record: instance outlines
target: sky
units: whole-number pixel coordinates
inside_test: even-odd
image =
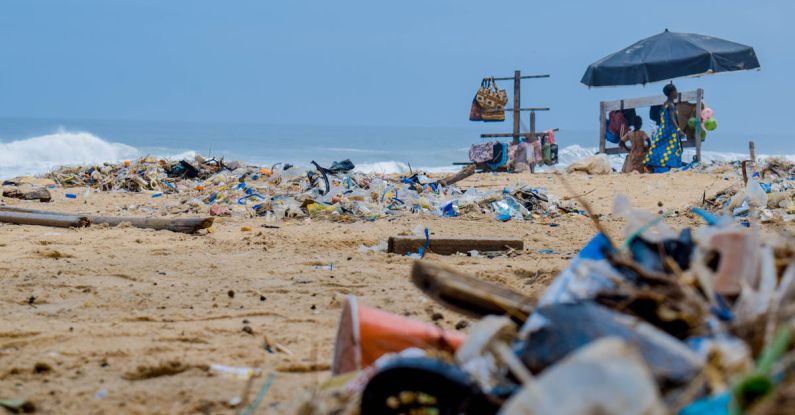
[[[661,85],[589,89],[579,82],[587,66],[597,59],[664,30],[707,34],[754,46],[763,70],[676,80],[680,91],[701,87],[723,130],[735,132],[789,133],[795,70],[795,1],[688,0],[644,1],[527,1],[413,0],[393,1],[131,0],[3,0],[0,4],[0,117],[27,117],[277,123],[281,124],[419,126],[467,126],[469,105],[483,75],[510,76],[516,68],[527,74],[551,74],[549,79],[523,81],[522,106],[551,106],[552,112],[538,114],[538,128],[597,129],[599,100],[660,94]]]

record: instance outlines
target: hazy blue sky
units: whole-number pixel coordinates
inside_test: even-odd
[[[0,116],[131,119],[233,121],[284,123],[447,126],[466,126],[470,101],[483,75],[510,76],[515,68],[527,73],[550,73],[552,79],[525,81],[524,106],[551,106],[553,112],[539,115],[539,127],[557,126],[573,129],[595,129],[599,99],[656,94],[663,84],[590,90],[578,83],[588,64],[639,39],[665,30],[704,33],[755,46],[763,70],[677,81],[681,90],[703,86],[723,130],[739,132],[789,132],[792,124],[795,65],[795,1],[699,1],[481,1],[457,0],[393,1],[95,0],[2,0],[0,8]]]

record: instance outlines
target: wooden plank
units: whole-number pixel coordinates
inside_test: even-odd
[[[513,139],[514,143],[518,143],[520,136],[519,137],[520,129],[520,120],[521,94],[520,90],[521,82],[521,74],[518,69],[514,74],[514,94],[513,99],[514,103],[513,108]]]
[[[628,151],[623,148],[619,146],[615,146],[617,147],[613,147],[607,148],[601,152],[609,155],[620,154],[628,153]],[[695,140],[682,141],[682,148],[695,148],[697,144]]]
[[[599,138],[599,151],[604,154],[606,150],[606,115],[605,102],[600,102],[599,111],[599,121],[600,125],[598,130],[600,135]]]
[[[701,124],[700,122],[696,122],[695,133],[695,137],[696,157],[697,161],[701,162],[701,145],[702,141],[700,132]],[[696,114],[695,116],[697,120],[700,119],[700,115],[703,107],[703,89],[699,88],[696,92]]]
[[[466,253],[473,250],[488,252],[492,251],[523,250],[523,240],[499,238],[440,238],[430,237],[428,251],[441,255],[450,255],[458,253]],[[407,253],[418,252],[419,248],[424,247],[426,240],[420,237],[395,236],[388,239],[388,252],[403,255]]]
[[[475,277],[459,273],[439,265],[424,261],[416,261],[413,266],[411,274],[413,283],[428,296],[446,307],[477,318],[492,314],[501,315],[507,314],[519,323],[524,322],[533,311],[535,303],[533,299],[499,285],[479,279]]]
[[[604,101],[604,111],[608,112],[616,110],[643,107],[648,107],[656,105],[661,105],[666,101],[666,97],[663,95],[657,95],[655,96],[651,96],[610,101]],[[697,91],[688,91],[680,93],[680,101],[690,101],[697,100]]]
[[[26,212],[4,211],[0,211],[0,222],[21,225],[32,225],[58,227],[66,228],[73,227],[84,227],[89,225],[89,220],[83,216],[72,215],[50,214]]]
[[[511,133],[485,133],[480,135],[481,138],[485,138],[506,137],[511,137],[514,135]],[[535,134],[538,138],[549,134],[545,132],[537,132]],[[530,137],[532,133],[527,132],[523,133],[518,134],[522,136]],[[554,128],[552,131],[557,132],[561,130],[558,128]]]
[[[536,111],[550,111],[550,107],[530,107],[526,108],[520,108],[519,112]],[[498,109],[482,110],[485,112],[497,112],[504,111],[511,112],[516,111],[512,108],[506,108],[504,109]]]
[[[544,78],[548,78],[551,76],[548,74],[544,74],[542,75],[525,75],[520,77],[520,79],[531,79]],[[496,81],[503,81],[514,80],[514,77],[497,77],[493,78]]]

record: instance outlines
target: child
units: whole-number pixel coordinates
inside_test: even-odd
[[[622,170],[623,173],[629,173],[635,171],[642,173],[644,172],[644,159],[649,147],[649,138],[645,132],[641,130],[642,124],[642,120],[640,116],[635,116],[633,120],[633,131],[628,132],[621,137],[620,146],[629,151],[624,163]],[[627,141],[631,143],[631,147],[627,147]]]

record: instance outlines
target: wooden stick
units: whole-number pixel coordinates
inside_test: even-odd
[[[33,225],[59,227],[69,228],[70,227],[84,227],[89,225],[90,221],[84,216],[53,214],[31,213],[4,211],[0,211],[0,222],[22,225]]]
[[[458,273],[443,266],[425,261],[416,261],[413,266],[411,274],[413,283],[428,296],[446,307],[474,317],[481,317],[491,314],[507,314],[519,322],[525,321],[534,309],[535,301],[528,297],[496,284],[478,279],[474,277]]]
[[[482,251],[496,251],[523,250],[523,240],[499,238],[430,238],[429,241],[428,251],[441,255],[452,255],[458,253],[466,253],[473,250]],[[426,242],[426,238],[418,237],[395,236],[388,238],[388,252],[402,255],[408,253],[417,252],[419,248],[423,248]]]

